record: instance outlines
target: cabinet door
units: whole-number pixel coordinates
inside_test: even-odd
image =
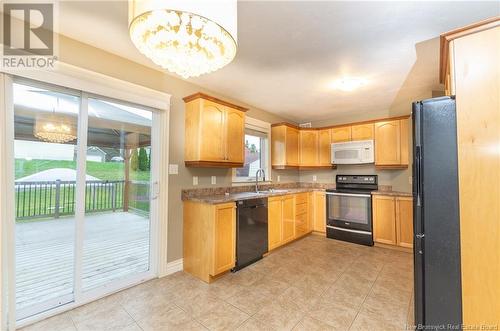
[[[300,156],[300,166],[316,166],[318,163],[318,130],[300,130],[299,136],[300,148],[299,152]]]
[[[271,129],[271,158],[272,166],[284,166],[286,163],[286,147],[285,149],[286,142],[286,126],[282,125],[277,126],[273,126]]]
[[[380,243],[396,245],[396,231],[395,208],[395,201],[394,197],[388,196],[383,196],[375,195],[372,200],[373,208],[373,231],[374,241]]]
[[[400,121],[400,139],[401,149],[400,147],[401,154],[400,159],[401,157],[400,164],[403,165],[408,165],[409,163],[409,136],[410,120],[408,119],[403,119],[401,120]]]
[[[331,134],[332,142],[336,143],[339,142],[343,142],[350,141],[351,139],[351,126],[342,126],[344,127],[339,127],[331,129]]]
[[[299,130],[290,127],[286,127],[286,165],[293,166],[299,166]]]
[[[398,119],[393,121],[384,121],[375,123],[375,165],[401,165],[401,159],[400,122]]]
[[[207,100],[203,100],[203,105],[200,116],[201,135],[200,138],[200,160],[205,161],[225,161],[225,148],[224,144],[225,128],[224,120],[226,111],[226,107]]]
[[[226,160],[229,162],[244,163],[244,152],[245,118],[245,113],[231,108],[227,108],[226,119],[225,123],[226,129],[225,145],[226,147]]]
[[[275,248],[280,246],[282,242],[282,197],[270,197],[268,200],[268,249],[271,250]]]
[[[322,166],[331,166],[331,130],[329,129],[325,129],[323,130],[319,130],[318,133],[318,137],[319,143],[318,141],[319,148],[318,146],[319,158],[319,165]]]
[[[326,197],[325,192],[314,192],[314,217],[313,230],[319,232],[326,233]]]
[[[396,221],[397,239],[397,243],[399,246],[411,248],[413,247],[413,199],[410,197],[396,197]]]
[[[374,125],[375,124],[371,123],[369,124],[365,124],[355,125],[351,127],[352,139],[353,141],[358,140],[370,140],[374,138]]]
[[[283,243],[293,240],[295,237],[295,217],[294,213],[295,205],[295,200],[293,195],[287,195],[283,197],[282,206],[282,223]]]
[[[236,248],[235,244],[236,236],[236,212],[234,203],[227,204],[223,204],[215,206],[215,214],[213,230],[213,260],[211,274],[213,276],[233,268],[235,264],[235,256]]]

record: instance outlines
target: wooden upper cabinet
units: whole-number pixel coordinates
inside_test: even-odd
[[[375,165],[379,167],[395,168],[406,167],[408,166],[409,152],[409,119],[401,119],[397,120],[385,121],[375,123]]]
[[[408,119],[401,119],[400,122],[400,137],[401,147],[400,151],[401,155],[401,160],[400,162],[401,166],[408,166],[409,162],[409,150],[410,148],[409,144],[410,144],[409,140],[410,132],[409,134],[410,126],[410,120]]]
[[[333,143],[350,141],[351,139],[351,126],[344,126],[340,127],[336,127],[331,129],[331,140]]]
[[[318,156],[318,130],[306,130],[302,129],[299,133],[299,148],[300,162],[300,166],[314,166],[318,165],[319,161]]]
[[[271,159],[272,167],[278,169],[293,168],[297,168],[299,164],[299,131],[297,128],[284,124],[277,125],[273,125],[271,129]]]
[[[226,114],[226,137],[225,141],[226,145],[226,161],[234,163],[244,163],[244,147],[245,125],[245,113],[228,107]]]
[[[319,165],[322,166],[331,166],[331,130],[329,129],[320,129],[322,130],[318,130],[318,143],[319,161]]]
[[[382,196],[376,195],[372,197],[373,217],[373,237],[375,242],[386,244],[396,245],[397,241],[396,236],[395,203],[395,198],[391,196]]]
[[[291,127],[287,127],[286,130],[286,165],[295,166],[299,166],[299,130]]]
[[[244,162],[244,145],[245,113],[246,109],[200,93],[184,98],[186,103],[185,126],[185,166],[210,167],[241,167]]]
[[[369,140],[374,139],[374,126],[373,122],[368,124],[364,124],[354,125],[351,128],[351,140],[355,141],[356,140]]]
[[[199,149],[200,160],[208,161],[225,162],[224,137],[225,126],[224,119],[225,119],[226,107],[207,100],[206,102],[204,99],[200,116],[201,132]]]
[[[279,169],[293,168],[336,167],[331,162],[331,144],[336,143],[363,140],[374,140],[375,148],[375,165],[379,168],[403,168],[408,167],[410,154],[409,153],[410,122],[408,117],[398,117],[376,122],[364,122],[359,124],[345,125],[329,128],[299,128],[290,124],[282,123],[272,125],[271,150],[272,167]]]

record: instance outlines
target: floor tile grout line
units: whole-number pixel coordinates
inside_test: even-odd
[[[373,289],[373,287],[378,279],[380,274],[384,268],[386,264],[386,262],[384,262],[384,264],[377,274],[377,276],[371,285],[370,289],[367,294],[364,298],[357,311],[355,316],[352,320],[349,326],[348,331],[350,331],[355,321],[359,314],[362,309],[367,297],[369,296]]]

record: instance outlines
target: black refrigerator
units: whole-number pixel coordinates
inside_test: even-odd
[[[456,110],[454,97],[439,97],[413,103],[412,117],[413,123],[413,177],[414,233],[415,323],[418,329],[424,329],[430,326],[452,325],[459,327],[462,323],[462,313],[460,240],[457,144]]]

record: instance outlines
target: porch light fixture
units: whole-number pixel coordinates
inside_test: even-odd
[[[232,0],[129,0],[129,31],[131,39],[140,52],[160,66],[185,78],[194,77],[220,69],[232,61],[236,55],[237,45],[237,0]]]
[[[54,108],[53,112],[49,114],[39,114],[36,118],[33,133],[35,137],[43,141],[54,143],[65,143],[77,139],[76,127],[73,123],[72,119],[64,115],[56,114]],[[56,103],[59,104],[59,99]]]

